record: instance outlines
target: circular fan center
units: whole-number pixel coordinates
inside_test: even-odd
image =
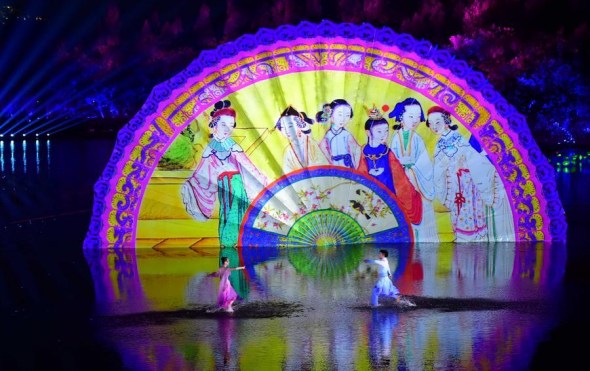
[[[289,231],[286,240],[286,245],[291,247],[306,246],[329,247],[343,244],[358,243],[362,243],[365,239],[365,234],[358,222],[348,215],[336,210],[326,209],[312,212],[303,216],[295,222]]]
[[[324,236],[319,236],[316,240],[316,245],[319,247],[329,247],[337,244],[338,240],[338,239],[333,236],[327,235],[322,235]]]

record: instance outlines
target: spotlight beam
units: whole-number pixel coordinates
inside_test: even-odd
[[[32,101],[35,102],[40,99],[43,99],[43,95],[55,90],[59,85],[63,85],[63,82],[68,76],[72,67],[71,67],[54,77],[51,81],[46,84],[33,96]],[[44,76],[43,75],[48,68],[45,68],[39,75],[39,73],[24,86],[9,104],[8,106],[12,105],[28,92],[28,89],[34,86],[39,81],[43,80]],[[27,110],[27,105],[22,105],[14,114],[14,115],[4,122],[0,127],[1,129],[9,124],[16,118]],[[54,95],[55,100],[60,98]],[[6,111],[4,110],[0,115]]]
[[[38,130],[51,124],[57,121],[63,120],[65,118],[62,116],[58,116],[47,121],[35,128],[38,134]],[[38,119],[30,123],[24,127],[14,132],[15,136],[16,135],[20,133],[28,127],[29,127],[35,123]]]
[[[72,96],[68,99],[64,100],[58,96],[54,96],[51,100],[51,102],[58,101],[63,105],[67,105],[70,103],[80,99],[84,99],[86,94],[90,92],[98,86],[96,85],[91,85],[79,91],[76,95]],[[140,58],[134,58],[127,66],[111,72],[105,77],[103,83],[106,83],[116,78],[130,70],[139,62]],[[33,122],[27,124],[19,129],[20,126],[26,123],[26,121],[21,120],[7,129],[7,132],[12,132],[16,134],[21,133],[25,129],[31,126]],[[63,115],[63,116],[52,119],[40,126],[40,127],[44,127],[51,123],[55,122],[59,119],[64,119]],[[1,129],[14,120],[10,119],[0,126]],[[62,125],[57,125],[53,128],[58,128]],[[77,120],[81,118],[73,118]],[[51,127],[48,131],[52,131]]]
[[[48,134],[53,135],[55,134],[63,131],[70,128],[81,125],[89,121],[89,119],[71,119],[65,122],[64,122],[58,126],[55,126],[50,129],[54,131],[46,131],[42,133],[39,134],[41,135]],[[69,123],[72,122],[71,124],[67,125],[65,125]]]
[[[54,47],[58,33],[65,29],[66,21],[72,17],[76,8],[68,6],[64,12],[60,12],[60,17],[53,22],[53,26],[40,37],[35,44],[36,47],[31,47],[30,43],[25,42],[25,38],[20,33],[19,36],[14,38],[18,40],[18,46],[21,45],[27,47],[30,53],[22,62],[16,72],[9,81],[4,84],[4,89],[0,93],[0,102],[4,97],[6,92],[14,88],[27,73],[42,54],[44,52]],[[5,59],[16,54],[15,50],[7,50],[2,53],[4,56],[0,62],[0,66],[5,66]],[[15,48],[13,44],[17,43],[11,43],[11,48]],[[31,40],[28,36],[26,39]]]

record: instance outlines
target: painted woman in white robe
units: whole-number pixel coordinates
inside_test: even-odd
[[[503,242],[516,241],[514,221],[512,206],[508,198],[504,184],[497,170],[493,167],[493,163],[489,157],[485,154],[480,145],[472,136],[469,141],[470,145],[488,161],[491,167],[486,164],[474,170],[474,178],[491,179],[491,181],[482,184],[482,193],[486,207],[486,215],[488,230],[488,237],[489,241]]]
[[[435,196],[434,175],[434,169],[422,137],[416,131],[417,126],[425,120],[423,109],[419,101],[413,98],[408,98],[396,104],[393,110],[389,113],[389,117],[395,119],[396,123],[393,127],[394,131],[392,136],[390,148],[403,167],[414,188],[420,193],[422,201],[422,218],[420,224],[412,224],[416,242],[439,242],[438,230],[434,211],[433,202]]]
[[[321,150],[332,165],[345,167],[355,169],[358,167],[361,154],[361,147],[355,138],[346,128],[347,124],[351,121],[353,114],[352,106],[345,99],[336,99],[330,103],[323,105],[323,110],[316,114],[316,121],[321,122],[329,123],[330,127],[319,145]]]
[[[283,160],[283,173],[286,174],[295,170],[312,166],[325,165],[329,165],[329,161],[322,152],[319,147],[317,142],[311,137],[311,126],[314,121],[306,116],[305,112],[300,112],[289,105],[281,114],[275,126],[286,138],[290,142],[285,149]]]
[[[457,242],[488,241],[488,230],[485,201],[491,198],[489,186],[494,179],[494,169],[490,162],[470,145],[468,141],[457,132],[458,125],[452,123],[450,113],[437,105],[428,110],[428,116],[427,125],[439,138],[435,148],[434,159],[434,172],[435,188],[437,197],[450,211],[451,219]]]

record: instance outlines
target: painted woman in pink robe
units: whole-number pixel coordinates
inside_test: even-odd
[[[267,177],[258,170],[241,148],[231,137],[236,124],[236,114],[229,101],[215,103],[215,108],[211,114],[211,121],[209,125],[212,132],[210,141],[203,152],[201,160],[194,172],[182,187],[182,197],[188,213],[196,219],[202,221],[211,218],[215,202],[218,197],[220,206],[219,217],[219,237],[222,248],[236,248],[240,225],[246,210],[251,202],[268,183]]]

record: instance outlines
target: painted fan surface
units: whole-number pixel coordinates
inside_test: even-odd
[[[153,247],[162,242],[184,246],[217,246],[235,249],[243,245],[289,248],[367,243],[559,240],[565,237],[565,222],[551,169],[533,141],[523,117],[501,98],[480,74],[427,43],[368,25],[339,25],[327,22],[283,27],[276,31],[264,30],[202,54],[189,68],[156,89],[142,110],[119,135],[118,145],[97,187],[97,202],[85,247],[116,246]]]
[[[254,205],[247,213],[241,228],[239,246],[278,246],[279,248],[374,243],[382,244],[394,240],[398,242],[410,242],[412,238],[409,224],[391,192],[370,177],[359,172],[328,166],[320,166],[300,170],[288,174],[270,186],[255,200]]]

